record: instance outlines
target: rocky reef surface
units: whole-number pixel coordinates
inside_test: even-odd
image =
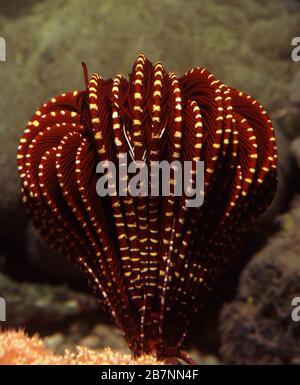
[[[300,364],[300,323],[292,320],[292,299],[300,295],[300,264],[299,251],[300,235],[299,231],[300,225],[300,196],[296,196],[292,203],[291,210],[278,218],[280,229],[267,243],[264,248],[254,255],[240,277],[240,282],[235,299],[223,308],[220,320],[221,344],[221,351],[224,362],[237,364],[273,364],[284,363]]]

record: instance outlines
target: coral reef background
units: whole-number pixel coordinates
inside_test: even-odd
[[[211,1],[183,0],[74,0],[67,2],[60,0],[28,0],[20,2],[16,0],[0,0],[0,36],[6,38],[7,62],[0,62],[0,148],[0,296],[5,298],[7,305],[7,321],[0,323],[0,329],[22,327],[31,335],[38,333],[45,338],[46,345],[55,351],[63,353],[66,348],[73,350],[77,344],[94,349],[102,349],[108,346],[114,351],[127,353],[127,348],[118,331],[101,311],[89,291],[84,278],[62,257],[53,253],[38,236],[26,217],[20,198],[16,161],[16,149],[19,138],[32,114],[41,103],[59,93],[84,87],[80,63],[85,60],[91,73],[96,70],[105,77],[114,76],[119,70],[126,75],[138,53],[144,51],[153,62],[160,60],[179,75],[195,65],[206,67],[227,84],[244,90],[260,101],[270,113],[276,131],[279,149],[279,188],[273,204],[249,235],[240,263],[224,277],[195,322],[187,345],[195,359],[203,363],[300,363],[299,344],[300,324],[291,320],[291,299],[300,295],[299,250],[300,170],[300,63],[291,61],[291,39],[299,34],[300,16],[300,1],[294,0]]]

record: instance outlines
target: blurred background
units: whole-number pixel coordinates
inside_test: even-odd
[[[32,114],[48,99],[62,92],[84,88],[81,61],[86,62],[90,73],[97,72],[105,78],[119,73],[128,74],[139,53],[144,52],[152,62],[161,60],[167,69],[180,75],[194,66],[207,67],[219,79],[233,87],[242,89],[260,101],[266,108],[274,123],[279,149],[279,186],[274,203],[249,234],[240,262],[234,269],[227,273],[206,302],[204,309],[194,323],[187,347],[197,361],[204,363],[300,363],[300,324],[291,320],[292,298],[300,295],[300,64],[291,60],[292,38],[300,35],[300,1],[294,0],[151,0],[39,0],[0,0],[0,36],[6,40],[6,62],[0,62],[0,294],[7,301],[7,322],[1,322],[0,328],[23,327],[30,334],[38,333],[46,339],[47,345],[58,351],[80,344],[95,348],[110,346],[113,350],[126,351],[126,345],[118,332],[103,313],[90,293],[84,278],[64,258],[53,253],[40,238],[27,218],[20,200],[20,186],[16,164],[16,151],[19,139]]]

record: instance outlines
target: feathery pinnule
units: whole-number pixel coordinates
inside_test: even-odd
[[[160,61],[154,67],[142,53],[135,63],[128,80],[119,74],[113,79],[105,80],[95,73],[89,80],[86,65],[84,71],[86,90],[69,92],[54,97],[37,111],[28,124],[20,141],[17,157],[22,184],[22,199],[42,236],[58,251],[72,260],[85,272],[96,295],[121,331],[134,355],[151,354],[160,358],[183,357],[182,349],[192,316],[200,309],[207,292],[240,255],[244,237],[253,222],[270,204],[276,188],[276,172],[277,152],[275,136],[271,121],[262,106],[250,96],[225,85],[205,68],[197,67],[178,77],[173,73],[167,73]],[[113,172],[107,174],[107,180],[115,193],[108,196],[99,196],[96,191],[99,161],[108,168],[109,162],[126,167],[132,160],[148,167],[147,193],[143,196],[132,196],[126,186],[138,173],[122,176],[122,191],[118,190],[119,182],[115,181]],[[187,161],[192,161],[192,169],[188,178],[190,189],[179,196],[175,195],[176,171]],[[162,179],[156,168],[156,186],[152,181],[151,164],[162,162],[174,163],[169,178]],[[204,199],[200,207],[189,207],[186,202],[195,187]],[[204,161],[204,186],[197,186],[196,161]],[[162,196],[161,185],[163,181],[170,190],[170,196]],[[152,194],[151,188],[158,188],[159,195]]]

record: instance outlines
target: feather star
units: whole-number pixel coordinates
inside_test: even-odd
[[[121,331],[129,346],[136,356],[149,352],[159,358],[184,357],[182,349],[192,316],[197,312],[207,292],[221,275],[231,266],[240,254],[244,236],[256,217],[267,208],[273,197],[276,187],[276,142],[271,122],[264,108],[249,95],[227,86],[218,80],[206,68],[194,68],[179,78],[173,73],[167,73],[160,62],[153,66],[142,53],[134,65],[128,81],[121,75],[105,80],[95,73],[89,80],[85,64],[84,69],[86,89],[62,94],[45,103],[33,116],[20,140],[17,157],[22,184],[22,198],[39,232],[52,247],[75,262],[87,275],[94,292]],[[204,161],[205,196],[203,206],[196,208],[186,208],[184,197],[170,196],[115,196],[99,197],[96,193],[96,166],[99,161],[108,160],[116,162],[121,153],[125,153],[137,160],[153,161],[198,160]]]

